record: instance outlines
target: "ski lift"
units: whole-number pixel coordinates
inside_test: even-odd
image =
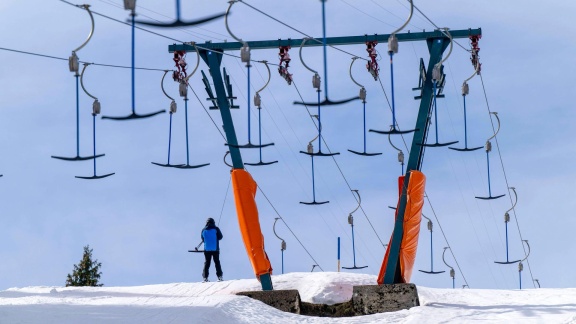
[[[135,8],[135,0],[125,0],[124,4],[126,10],[130,10],[131,19],[131,106],[131,114],[124,116],[117,117],[113,116],[102,116],[102,119],[119,120],[125,120],[146,118],[154,116],[158,114],[166,112],[165,110],[162,110],[146,114],[137,114],[135,110],[135,15],[136,17]]]
[[[451,279],[452,277],[453,290],[455,287],[455,272],[454,268],[450,266],[450,265],[446,263],[445,258],[445,253],[447,249],[450,249],[450,247],[444,247],[444,250],[442,255],[442,259],[445,265],[450,268],[450,274],[449,272]]]
[[[322,18],[323,38],[322,40],[323,50],[324,76],[325,80],[324,87],[325,97],[323,101],[318,100],[318,106],[325,105],[337,105],[346,103],[361,98],[357,97],[336,101],[331,101],[328,96],[327,73],[327,64],[326,33],[325,4],[326,0],[322,0]],[[317,88],[318,94],[319,99],[320,97],[320,77],[316,74],[313,80],[314,87]],[[295,101],[294,104],[308,106],[314,105],[317,103],[311,103],[299,102]],[[300,53],[300,58],[302,61],[301,51],[303,46],[307,40],[312,38],[305,38],[301,46]],[[315,82],[318,82],[318,87],[316,87]]]
[[[358,190],[350,190],[358,196],[358,206],[349,214],[348,218],[348,222],[351,226],[352,235],[353,255],[353,266],[351,267],[343,267],[341,268],[354,270],[366,268],[367,266],[356,266],[355,249],[354,228],[354,222],[353,213],[359,209],[361,205],[361,198],[359,194]]]
[[[76,156],[72,157],[56,156],[50,156],[53,158],[68,161],[81,161],[88,160],[104,156],[104,154],[88,156],[80,156],[80,152],[79,143],[80,142],[79,135],[80,134],[79,127],[79,76],[80,78],[79,69],[79,59],[76,53],[88,44],[92,37],[95,29],[94,20],[92,13],[89,9],[90,5],[85,4],[79,6],[87,11],[90,17],[91,21],[91,29],[89,34],[87,38],[79,47],[72,51],[72,53],[68,60],[69,64],[69,68],[70,72],[74,72],[74,76],[76,80]]]
[[[83,76],[86,69],[89,63],[85,63],[81,73],[80,78],[80,83],[83,90],[88,96],[94,99],[92,107],[93,125],[93,156],[96,156],[96,116],[100,113],[101,109],[101,105],[97,98],[89,93],[84,86],[83,81]],[[107,177],[116,174],[112,173],[97,176],[96,167],[96,160],[94,157],[93,162],[93,176],[76,176],[76,178],[85,179],[99,179]]]
[[[170,70],[165,70],[161,81],[161,88],[166,97],[167,97],[171,100],[169,112],[169,137],[168,146],[167,163],[165,164],[155,162],[151,162],[152,164],[164,167],[175,167],[182,166],[182,164],[171,164],[170,161],[171,142],[172,128],[172,116],[177,110],[177,105],[174,99],[167,94],[164,88],[163,83],[166,75],[169,71]]]
[[[404,172],[404,159],[405,157],[403,151],[399,148],[394,145],[391,140],[391,133],[389,133],[388,136],[389,143],[390,143],[392,147],[398,151],[398,157],[397,155],[398,161],[401,165],[401,173],[403,176]],[[390,127],[392,132],[394,127],[391,125]]]
[[[437,96],[438,82],[444,78],[443,68],[443,64],[448,58],[451,54],[453,47],[453,41],[451,36],[447,28],[443,28],[445,32],[448,36],[450,40],[450,48],[448,53],[439,63],[435,64],[432,72],[433,84],[433,104],[435,123],[435,138],[436,142],[432,144],[428,144],[422,143],[421,146],[430,147],[440,147],[447,146],[458,143],[458,141],[454,141],[443,143],[439,143],[438,134],[438,124],[437,113],[438,109],[437,102]]]
[[[181,97],[184,97],[185,107],[185,125],[186,147],[186,164],[182,165],[176,166],[176,168],[183,169],[193,169],[203,167],[208,165],[211,163],[207,163],[195,165],[190,165],[189,148],[188,123],[188,95],[189,80],[192,75],[197,71],[200,61],[200,55],[198,54],[198,50],[194,42],[188,43],[193,46],[196,50],[197,54],[197,60],[196,65],[193,71],[189,74],[186,73],[186,68],[187,64],[183,53],[175,53],[175,57],[174,60],[180,72],[179,73],[175,72],[174,77],[175,81],[179,82],[179,93]]]
[[[491,139],[496,137],[500,129],[500,121],[497,112],[490,112],[490,114],[493,114],[496,118],[498,125],[498,127],[496,131],[486,142],[485,146],[487,161],[487,170],[488,182],[489,196],[487,197],[476,197],[474,198],[485,200],[491,200],[500,198],[506,195],[504,194],[496,196],[492,196],[491,191],[490,167],[490,163],[489,154],[492,149]]]
[[[300,48],[300,59],[304,67],[310,71],[314,73],[312,81],[312,86],[316,89],[318,97],[317,103],[318,115],[314,115],[318,120],[318,135],[309,143],[308,148],[306,152],[300,150],[300,153],[306,154],[312,156],[331,156],[341,154],[339,153],[323,153],[321,149],[323,139],[321,133],[322,126],[321,121],[321,109],[320,94],[321,80],[318,72],[310,68],[304,61],[302,57],[302,51],[303,45],[311,38],[304,38]],[[318,146],[319,148],[318,152],[314,153],[312,143],[315,139],[319,140]]]
[[[317,267],[319,267],[319,265],[315,264],[314,265],[313,263],[311,272],[314,272],[314,269]]]
[[[250,70],[251,66],[250,61],[250,48],[248,43],[237,37],[233,34],[229,27],[228,22],[228,16],[231,8],[236,1],[229,1],[229,6],[226,12],[225,21],[225,25],[227,30],[231,36],[237,41],[243,44],[242,48],[240,49],[241,55],[241,62],[246,63],[247,73],[247,115],[248,125],[247,129],[248,133],[248,143],[243,145],[233,145],[227,144],[227,145],[239,148],[260,148],[272,145],[275,143],[261,144],[257,145],[251,144],[251,112],[250,83]]]
[[[199,19],[190,21],[185,21],[180,19],[181,11],[180,0],[176,0],[176,19],[172,22],[166,23],[162,22],[144,21],[136,21],[136,23],[149,26],[156,27],[166,28],[181,27],[193,26],[209,22],[216,19],[220,18],[225,15],[224,13],[216,14]],[[135,4],[135,0],[126,0],[123,2],[134,2]]]
[[[522,262],[526,260],[530,254],[530,247],[528,241],[529,240],[522,240],[523,243],[527,243],[526,244],[528,248],[528,252],[524,259],[521,260],[518,265],[519,277],[519,288],[521,291],[522,287],[522,278],[521,274],[523,270],[523,264]],[[539,283],[538,284],[540,287]]]
[[[538,288],[541,288],[540,284],[538,279],[534,279],[532,280],[538,284]]]
[[[408,130],[402,131],[397,128],[395,104],[394,78],[393,59],[394,54],[398,52],[398,40],[396,36],[396,33],[402,30],[410,21],[412,17],[413,13],[414,6],[412,0],[408,0],[410,3],[410,11],[409,16],[402,26],[397,29],[390,34],[388,41],[388,52],[390,57],[391,77],[391,94],[392,116],[392,127],[390,131],[386,131],[374,130],[370,129],[369,132],[374,132],[380,134],[405,134],[410,133],[416,131],[416,129],[412,130]],[[377,79],[377,75],[378,74],[374,75],[374,68],[370,68],[370,63],[374,64],[376,55],[374,46],[375,47],[378,42],[367,42],[367,50],[372,61],[367,64],[368,69],[373,75],[376,81]]]
[[[315,198],[315,179],[314,156],[319,154],[315,153],[314,152],[313,142],[317,139],[320,139],[321,125],[319,121],[319,133],[308,143],[306,152],[302,151],[299,152],[310,156],[311,158],[312,180],[313,201],[311,202],[300,202],[301,204],[310,205],[319,205],[327,203],[329,203],[329,201],[327,201],[317,202]],[[312,115],[311,117],[319,120],[319,116],[317,115]],[[338,154],[340,153],[335,153]]]
[[[520,260],[510,261],[509,258],[508,234],[508,224],[510,220],[510,217],[509,212],[513,210],[515,207],[518,201],[518,199],[516,191],[514,187],[509,187],[513,192],[515,197],[515,201],[513,205],[510,209],[505,212],[504,217],[505,224],[506,246],[506,260],[505,262],[495,261],[495,263],[502,264],[511,264],[516,263],[522,261]]]
[[[482,148],[482,146],[470,148],[468,148],[467,143],[467,127],[466,104],[466,97],[469,93],[469,86],[467,82],[472,79],[475,75],[480,74],[481,65],[478,61],[477,56],[477,49],[473,48],[472,51],[472,61],[477,63],[474,66],[475,69],[473,74],[463,82],[462,87],[463,106],[464,110],[464,135],[465,144],[464,148],[460,148],[450,147],[448,148],[450,149],[463,152],[474,151]]]
[[[430,246],[431,255],[430,253],[431,261],[431,269],[430,271],[420,270],[419,271],[424,273],[431,274],[438,274],[446,272],[444,271],[434,271],[433,268],[433,224],[430,218],[429,218],[422,214],[422,216],[428,220],[427,227],[430,232],[430,242],[431,248]]]
[[[260,161],[256,163],[244,163],[245,165],[258,166],[268,165],[273,164],[279,161],[265,162],[262,161],[262,147],[270,145],[274,145],[274,143],[267,144],[262,146],[262,141],[261,118],[261,98],[259,93],[265,89],[269,83],[271,78],[271,72],[266,60],[261,62],[266,66],[269,76],[267,81],[265,85],[260,89],[256,93],[254,97],[254,105],[257,106],[258,110],[259,142],[258,149],[259,147],[259,153]]]
[[[381,153],[367,153],[366,150],[366,90],[364,86],[360,84],[353,78],[352,71],[352,67],[355,61],[359,57],[353,57],[350,65],[349,74],[353,82],[360,87],[359,98],[362,100],[363,106],[363,152],[354,151],[349,149],[348,151],[355,154],[365,156],[374,156],[383,154]]]
[[[275,226],[278,219],[282,219],[280,217],[276,217],[273,226],[273,230],[274,234],[281,242],[282,266],[282,274],[284,274],[284,252],[286,249],[286,242],[282,238],[278,236],[275,230]]]

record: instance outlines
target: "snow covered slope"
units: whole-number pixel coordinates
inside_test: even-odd
[[[398,312],[349,318],[321,318],[296,315],[282,312],[247,297],[235,296],[236,291],[261,290],[257,280],[225,280],[219,283],[180,283],[130,287],[87,287],[83,288],[39,287],[13,288],[0,292],[0,323],[307,323],[463,323],[467,322],[514,323],[567,323],[576,324],[576,289],[545,289],[513,290],[437,289],[418,287],[421,306]],[[375,276],[362,274],[320,272],[316,273],[292,273],[273,277],[275,289],[298,289],[304,302],[331,304],[343,302],[351,298],[353,285],[372,284],[376,282]]]

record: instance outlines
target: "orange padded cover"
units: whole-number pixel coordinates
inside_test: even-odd
[[[256,276],[258,277],[263,274],[272,274],[272,267],[264,248],[264,238],[259,223],[258,210],[256,205],[255,198],[257,187],[256,183],[248,172],[242,169],[234,169],[231,174],[234,194],[237,213],[239,225],[246,250]]]
[[[425,184],[425,178],[424,174],[418,171],[411,171],[407,191],[407,201],[404,218],[404,223],[403,234],[399,257],[402,281],[405,283],[410,281],[416,256],[420,228],[421,214],[424,202]],[[392,238],[391,236],[389,243],[378,277],[378,284],[383,284],[386,268],[388,261],[389,249],[391,248]],[[399,196],[401,196],[402,190],[404,183],[404,175],[399,178]],[[400,201],[398,201],[396,216],[397,217],[398,210]]]

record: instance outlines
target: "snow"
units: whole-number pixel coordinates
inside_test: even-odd
[[[260,285],[255,278],[204,283],[178,283],[128,287],[37,287],[11,288],[0,292],[0,323],[229,323],[447,323],[485,322],[496,323],[510,322],[535,323],[555,323],[576,324],[576,288],[555,289],[499,290],[475,289],[444,289],[417,287],[421,306],[396,312],[346,318],[323,318],[297,315],[283,312],[247,297],[234,295],[239,291],[260,290]],[[307,302],[332,304],[346,301],[351,298],[353,285],[375,284],[377,278],[373,275],[329,272],[293,273],[273,276],[275,289],[297,289],[300,293],[302,300]]]

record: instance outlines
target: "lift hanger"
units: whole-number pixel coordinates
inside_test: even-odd
[[[74,76],[76,80],[76,156],[72,157],[54,156],[50,156],[53,158],[68,161],[81,161],[88,160],[104,156],[104,154],[88,156],[80,156],[80,141],[79,136],[80,132],[79,127],[79,76],[80,78],[79,69],[79,59],[76,53],[81,49],[86,46],[91,39],[94,33],[95,28],[95,24],[94,19],[92,13],[89,8],[91,6],[86,4],[78,7],[83,8],[88,12],[91,20],[91,29],[89,34],[87,38],[80,46],[73,50],[71,55],[68,60],[69,64],[69,68],[70,72],[74,72]]]
[[[359,97],[362,101],[363,105],[363,151],[361,152],[348,149],[348,151],[355,154],[365,156],[374,156],[383,154],[381,153],[367,153],[366,150],[366,94],[366,90],[364,86],[357,82],[354,78],[352,74],[352,67],[355,61],[359,57],[353,57],[350,65],[349,72],[350,77],[354,83],[360,87]]]
[[[358,206],[349,214],[348,218],[348,222],[351,226],[352,234],[353,256],[353,266],[351,267],[341,267],[344,269],[349,269],[354,270],[366,268],[368,266],[357,266],[356,264],[355,249],[354,228],[354,222],[353,213],[357,211],[360,208],[361,204],[361,198],[359,194],[358,190],[350,190],[358,196]]]
[[[498,127],[496,131],[486,142],[485,146],[487,161],[487,169],[489,196],[487,197],[476,197],[474,198],[485,200],[491,200],[500,198],[506,195],[504,194],[496,196],[492,196],[491,191],[490,165],[489,153],[490,153],[492,149],[492,145],[490,139],[495,138],[500,129],[500,121],[497,112],[490,112],[490,114],[492,114],[496,117],[498,125]]]
[[[83,90],[88,96],[94,99],[92,107],[93,125],[93,156],[96,156],[96,116],[100,113],[101,109],[101,105],[97,98],[88,92],[84,86],[83,81],[83,76],[86,69],[89,63],[84,63],[84,66],[80,76],[80,83]],[[76,176],[76,178],[85,179],[99,179],[107,177],[116,174],[112,173],[97,176],[96,167],[96,160],[94,157],[93,162],[93,176]]]

